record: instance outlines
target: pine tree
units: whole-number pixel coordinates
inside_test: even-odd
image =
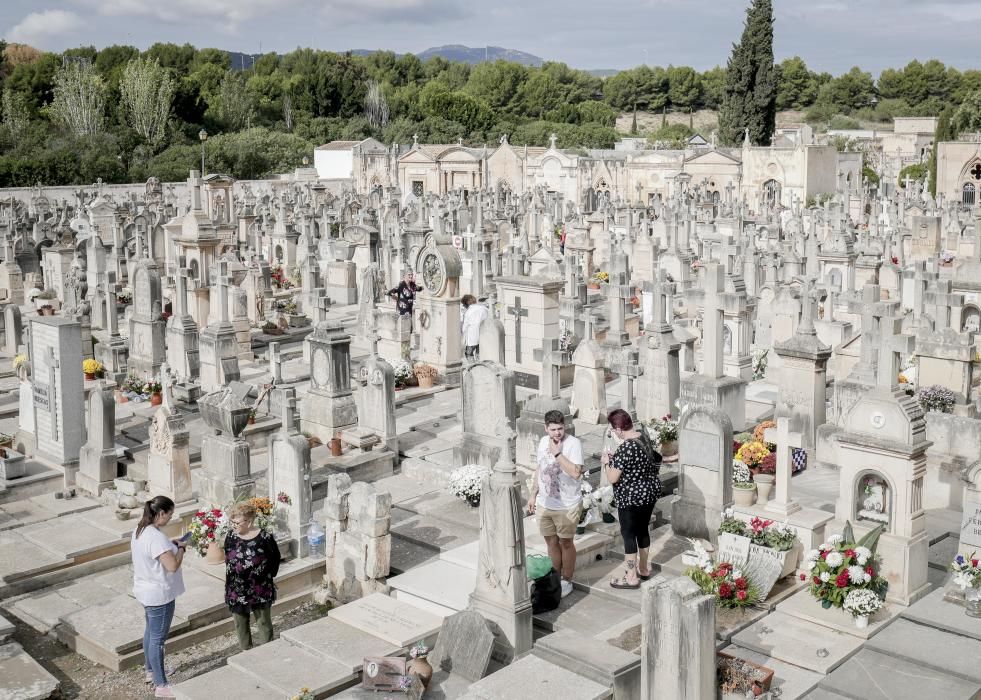
[[[953,123],[953,117],[956,110],[951,106],[947,106],[939,113],[929,164],[929,190],[932,196],[936,197],[937,160],[938,144],[941,142],[956,140],[957,136],[957,131]]]
[[[749,129],[749,139],[755,145],[769,145],[776,124],[776,106],[777,78],[773,58],[773,15],[772,0],[754,0],[748,9],[744,30],[739,43],[734,45],[727,67],[722,101],[719,113],[719,136],[724,144],[737,145],[742,142],[745,129]]]
[[[631,135],[637,135],[638,133],[637,111],[636,104],[634,106],[630,132]]]

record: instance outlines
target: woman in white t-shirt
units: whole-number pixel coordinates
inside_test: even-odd
[[[155,685],[155,698],[174,698],[175,694],[167,682],[164,664],[164,646],[174,615],[176,597],[186,591],[180,569],[186,548],[182,541],[169,539],[161,530],[171,520],[175,507],[174,501],[164,496],[157,496],[145,503],[143,514],[131,540],[131,546],[134,576],[133,596],[144,606],[146,624],[143,643],[147,674],[147,681]]]

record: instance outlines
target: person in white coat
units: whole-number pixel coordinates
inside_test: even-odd
[[[465,357],[470,364],[476,361],[479,348],[479,336],[481,323],[487,318],[489,313],[487,307],[477,301],[473,295],[467,294],[461,300],[464,310],[462,321],[462,332]]]

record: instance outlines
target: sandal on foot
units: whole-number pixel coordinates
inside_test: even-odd
[[[621,578],[615,578],[610,581],[610,586],[615,589],[639,589],[641,583],[631,584],[629,583],[626,577]]]

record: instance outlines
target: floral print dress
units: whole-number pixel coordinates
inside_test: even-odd
[[[406,283],[404,280],[399,283],[398,287],[390,291],[389,294],[395,296],[396,300],[398,314],[403,316],[407,315],[411,316],[413,312],[414,301],[418,288],[415,283]]]
[[[265,531],[260,531],[259,535],[251,539],[243,539],[233,532],[229,533],[225,541],[226,571],[225,601],[230,610],[235,613],[248,615],[252,610],[270,606],[276,599],[276,589],[274,579],[278,572],[281,558],[278,546],[273,536]]]

